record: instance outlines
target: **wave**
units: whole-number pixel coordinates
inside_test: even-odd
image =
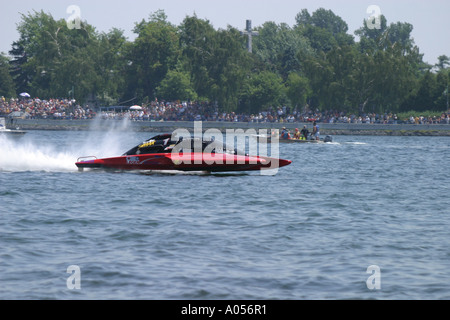
[[[30,132],[27,137],[24,137],[19,140],[5,136],[0,136],[0,172],[24,172],[33,171],[56,172],[69,172],[78,171],[75,163],[78,158],[84,156],[94,156],[104,157],[115,156],[123,153],[127,137],[129,142],[129,136],[122,133],[129,128],[129,119],[121,121],[111,121],[110,127],[106,130],[99,130],[99,122],[94,120],[87,134],[83,133],[79,135],[77,141],[68,141],[65,144],[57,139],[52,137],[46,140]]]
[[[368,143],[360,142],[345,142],[342,144],[351,145],[368,145]]]
[[[13,172],[40,171],[73,171],[74,168],[73,155],[66,152],[60,152],[56,150],[51,146],[39,146],[31,141],[25,140],[20,142],[3,137],[0,137],[0,171]]]

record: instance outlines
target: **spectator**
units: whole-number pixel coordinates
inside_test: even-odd
[[[303,123],[307,122],[326,123],[359,123],[374,124],[378,123],[389,124],[395,124],[399,122],[397,115],[390,113],[380,114],[372,113],[357,115],[331,110],[323,111],[306,109],[302,112],[297,109],[291,110],[285,107],[272,107],[256,114],[247,114],[232,112],[220,112],[216,106],[205,102],[173,102],[156,100],[144,105],[142,110],[131,111],[127,108],[121,111],[104,111],[97,114],[89,105],[81,106],[75,100],[65,99],[51,99],[47,100],[33,99],[8,99],[0,96],[0,115],[4,116],[14,112],[20,112],[23,117],[30,119],[53,119],[58,120],[62,119],[69,120],[92,119],[99,115],[102,119],[119,120],[127,118],[133,121],[213,121],[267,123]],[[450,111],[438,117],[410,116],[409,123],[416,124],[449,124]]]

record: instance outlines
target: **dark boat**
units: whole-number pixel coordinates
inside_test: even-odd
[[[333,141],[332,137],[328,135],[324,138],[317,140],[310,136],[309,135],[307,139],[304,138],[300,139],[292,138],[286,139],[279,136],[278,138],[278,142],[281,143],[320,143],[328,143],[333,142]],[[254,135],[253,138],[258,140],[259,142],[263,142],[268,143],[272,142],[272,139],[277,137],[272,134],[273,135]]]
[[[276,169],[291,164],[291,161],[280,159],[258,156],[252,156],[230,147],[219,141],[196,138],[181,138],[174,141],[171,134],[162,134],[154,137],[136,146],[125,153],[121,156],[117,157],[98,159],[95,157],[85,157],[79,158],[76,164],[80,171],[86,168],[97,168],[123,170],[152,170],[156,171],[160,170],[222,172],[241,171],[250,171],[266,169]]]
[[[283,143],[329,143],[333,141],[331,136],[327,136],[323,139],[317,140],[310,137],[311,138],[305,139],[294,139],[296,138],[284,139],[280,138],[279,141]]]

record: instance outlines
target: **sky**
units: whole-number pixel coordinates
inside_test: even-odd
[[[41,10],[52,15],[56,20],[69,18],[74,12],[66,12],[71,5],[79,6],[81,19],[92,25],[100,32],[107,32],[113,28],[121,29],[131,42],[135,37],[133,30],[135,23],[149,18],[150,14],[160,9],[165,11],[169,21],[178,26],[186,17],[196,14],[199,19],[208,19],[216,29],[225,28],[229,25],[239,29],[245,29],[246,20],[252,20],[253,27],[259,26],[266,22],[286,23],[292,27],[295,23],[295,17],[303,8],[312,13],[319,8],[323,8],[331,10],[348,24],[349,29],[348,33],[354,35],[354,31],[358,29],[363,25],[363,21],[371,16],[374,12],[368,10],[369,6],[376,5],[387,19],[388,23],[405,22],[412,24],[414,28],[412,36],[424,57],[424,61],[433,64],[437,63],[438,56],[445,55],[450,56],[450,20],[448,16],[450,9],[450,0],[444,0],[292,0],[130,0],[126,1],[120,0],[0,0],[0,52],[7,53],[11,48],[11,44],[18,39],[17,25],[21,20],[21,14],[26,14]]]

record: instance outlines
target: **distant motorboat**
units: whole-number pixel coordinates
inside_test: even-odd
[[[3,116],[1,119],[0,117],[0,134],[8,134],[21,135],[26,134],[26,131],[21,130],[17,128],[15,129],[8,129],[6,126],[6,120]]]
[[[328,135],[324,138],[317,140],[310,136],[306,139],[307,138],[302,138],[298,139],[294,138],[290,138],[286,139],[287,138],[278,137],[278,142],[281,143],[329,143],[333,142],[333,141],[332,137]],[[260,142],[263,142],[270,143],[273,137],[277,137],[272,132],[272,135],[253,135],[252,137]]]
[[[279,141],[285,143],[329,143],[333,142],[332,137],[330,136],[326,136],[324,139],[322,138],[318,140],[311,137],[310,137],[307,139],[303,138],[303,139],[290,138],[288,139],[280,138]]]

